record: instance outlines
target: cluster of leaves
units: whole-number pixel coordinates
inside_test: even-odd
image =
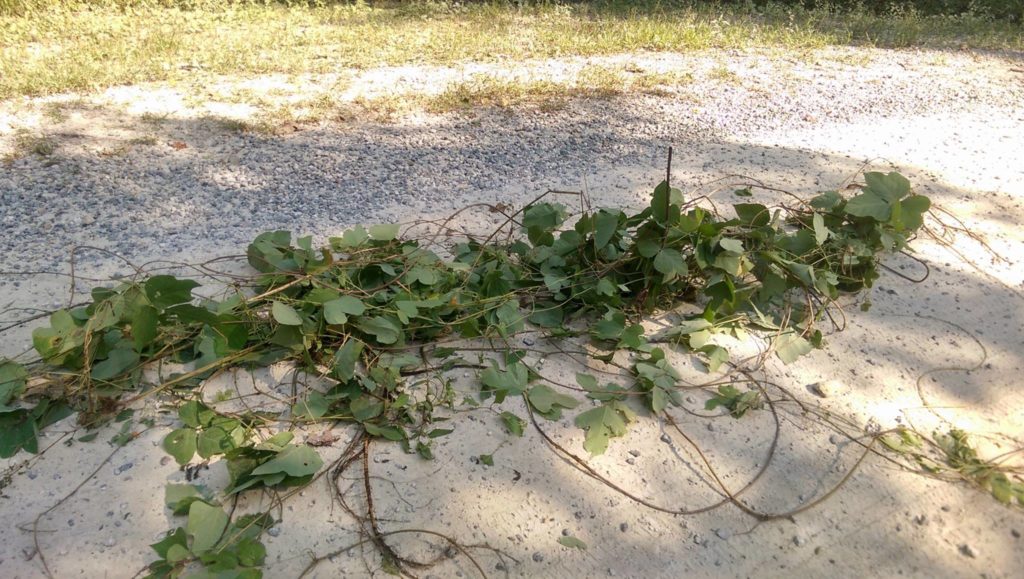
[[[266,556],[266,547],[258,540],[263,531],[273,525],[275,521],[265,514],[244,515],[233,520],[221,507],[212,501],[210,493],[204,488],[192,485],[172,484],[166,487],[166,505],[174,515],[187,516],[186,526],[177,528],[160,541],[150,546],[160,558],[149,565],[148,579],[170,579],[185,576],[195,579],[206,578],[259,579],[264,575],[260,569]]]
[[[454,259],[444,260],[415,240],[398,239],[398,226],[355,227],[316,250],[308,237],[295,240],[283,230],[259,235],[247,250],[248,261],[260,274],[255,298],[239,292],[222,300],[194,300],[195,281],[160,275],[95,290],[89,305],[53,313],[49,326],[37,329],[32,338],[45,368],[65,370],[48,374],[67,400],[85,411],[87,420],[103,412],[121,393],[144,385],[143,364],[161,359],[193,364],[193,372],[173,376],[161,386],[188,390],[223,368],[292,360],[310,372],[324,369],[337,385],[326,393],[309,392],[291,409],[295,421],[350,420],[362,424],[371,435],[397,440],[428,454],[433,401],[412,401],[402,374],[425,364],[425,359],[406,353],[409,347],[452,336],[506,338],[530,322],[558,337],[571,321],[596,317],[589,336],[610,350],[636,351],[634,386],[654,413],[678,402],[675,382],[679,376],[634,320],[645,312],[687,300],[703,308],[700,315],[684,320],[663,336],[703,356],[712,371],[730,358],[727,350],[713,342],[716,332],[744,336],[748,327],[773,332],[773,349],[787,363],[822,343],[816,320],[839,292],[868,286],[876,279],[878,254],[904,248],[929,206],[927,198],[911,194],[908,181],[897,174],[867,173],[860,193],[850,199],[829,191],[785,212],[755,203],[734,204],[734,218],[724,219],[683,200],[681,192],[663,183],[655,189],[650,206],[633,216],[610,208],[582,214],[570,228],[565,207],[550,203],[532,203],[519,216],[524,237],[501,244],[469,240],[453,246]],[[193,448],[202,458],[237,450],[249,425],[188,406],[179,414],[186,427],[169,438],[166,447],[180,462],[191,460]],[[543,385],[530,385],[535,377],[511,349],[504,368],[495,365],[481,375],[483,393],[501,403],[507,395],[523,396],[541,416],[553,417],[576,404]],[[4,392],[11,399],[22,390],[21,366],[6,363]],[[463,362],[451,349],[434,348],[441,371]],[[30,417],[20,415],[25,432],[58,415],[45,409]]]
[[[706,410],[713,410],[718,407],[721,406],[729,410],[730,415],[736,418],[740,418],[749,410],[762,408],[764,403],[759,392],[755,390],[741,391],[734,386],[730,385],[723,385],[718,387],[718,394],[707,400],[705,407]]]
[[[444,371],[472,365],[436,341],[454,338],[505,341],[529,323],[544,329],[550,338],[574,335],[578,326],[605,352],[594,357],[607,361],[623,349],[632,356],[632,385],[603,384],[585,373],[576,377],[592,405],[575,416],[588,452],[601,455],[642,411],[657,413],[679,403],[678,372],[639,322],[645,312],[689,302],[701,311],[659,337],[697,353],[712,372],[729,359],[729,352],[714,339],[720,332],[743,338],[749,328],[769,332],[775,353],[787,364],[822,343],[817,323],[838,293],[870,286],[876,277],[879,254],[903,249],[920,224],[929,200],[911,193],[908,181],[896,174],[867,173],[861,192],[850,199],[829,191],[796,208],[774,208],[750,202],[732,205],[735,216],[728,219],[685,201],[680,191],[663,183],[655,189],[650,206],[632,216],[614,208],[584,213],[568,227],[569,212],[561,205],[537,202],[508,217],[522,229],[502,242],[470,239],[454,245],[447,260],[416,240],[399,238],[399,226],[354,227],[320,248],[283,230],[261,234],[247,249],[247,261],[258,273],[252,288],[239,288],[222,300],[195,298],[196,281],[160,275],[94,290],[89,305],[55,312],[32,336],[41,362],[28,368],[10,361],[0,362],[0,453],[8,457],[20,448],[36,452],[36,430],[76,409],[90,427],[110,418],[126,392],[169,391],[188,401],[177,409],[182,426],[167,435],[162,446],[180,464],[223,456],[231,478],[225,496],[257,488],[306,484],[323,465],[315,449],[294,443],[288,431],[263,440],[258,425],[265,418],[302,422],[357,422],[368,435],[400,443],[406,450],[431,459],[431,440],[453,431],[438,427],[437,406],[455,403]],[[214,503],[187,496],[189,524],[158,544],[154,574],[175,575],[187,564],[199,562],[209,573],[253,567],[262,556],[252,530],[262,522],[231,523]],[[226,415],[198,401],[194,389],[216,373],[232,367],[264,366],[284,360],[332,382],[325,391],[307,389],[284,416]],[[532,414],[556,421],[581,402],[550,387],[525,360],[526,353],[510,345],[480,373],[480,402],[521,397]],[[759,394],[722,387],[707,407],[725,406],[735,418],[760,407]],[[191,366],[192,370],[155,380],[143,368],[160,360]],[[409,377],[432,372],[444,386],[439,392],[414,393]],[[500,418],[511,435],[522,436],[525,420],[506,410]],[[29,377],[33,376],[36,405],[23,405]]]
[[[954,428],[947,433],[936,433],[932,439],[923,438],[913,431],[902,429],[881,437],[882,443],[892,451],[911,457],[927,472],[935,474],[953,474],[990,493],[999,501],[1005,504],[1015,504],[1024,508],[1024,481],[1021,477],[1021,472],[998,462],[981,458],[969,442],[967,432]]]

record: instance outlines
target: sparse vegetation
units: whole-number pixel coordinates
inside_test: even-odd
[[[452,63],[457,61],[610,54],[637,50],[670,51],[755,47],[811,48],[840,44],[888,46],[942,46],[1021,49],[1024,41],[1020,24],[968,14],[954,17],[926,17],[912,11],[880,16],[867,10],[838,13],[825,9],[807,9],[769,4],[762,8],[647,2],[542,3],[523,5],[489,2],[462,5],[432,2],[386,4],[235,2],[192,0],[187,3],[64,0],[57,2],[1,0],[0,9],[0,97],[94,90],[119,84],[188,78],[197,71],[215,74],[323,73],[383,65]]]

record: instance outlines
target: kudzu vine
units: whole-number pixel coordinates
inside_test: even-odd
[[[351,228],[322,248],[282,230],[261,234],[247,248],[246,259],[256,275],[233,282],[220,299],[195,298],[196,280],[165,275],[140,276],[93,290],[89,304],[53,312],[47,325],[32,332],[36,362],[0,361],[0,457],[38,450],[37,431],[76,411],[82,427],[97,428],[139,399],[156,395],[178,402],[179,427],[164,438],[162,448],[184,467],[198,458],[225,460],[231,483],[218,493],[222,500],[260,488],[300,487],[326,472],[318,451],[284,431],[272,435],[271,422],[357,424],[361,432],[331,473],[363,461],[370,440],[393,441],[429,460],[432,440],[451,432],[438,410],[522,398],[533,416],[556,420],[581,405],[579,399],[546,382],[510,338],[530,326],[538,329],[546,340],[586,337],[603,352],[592,356],[608,363],[619,350],[629,353],[628,384],[600,381],[585,372],[577,376],[578,389],[596,404],[574,416],[586,452],[600,454],[642,414],[657,414],[680,402],[677,371],[668,361],[664,348],[678,346],[702,358],[712,373],[731,360],[730,351],[713,341],[715,333],[759,332],[786,364],[822,345],[826,321],[841,330],[832,313],[839,294],[868,288],[879,276],[879,256],[907,250],[931,205],[927,197],[912,193],[909,181],[897,173],[868,173],[852,198],[833,190],[790,206],[735,202],[729,217],[710,210],[663,181],[654,191],[649,207],[633,215],[617,209],[582,210],[578,215],[542,196],[515,213],[502,206],[489,206],[506,224],[484,238],[471,236],[452,243],[446,221],[428,238],[406,238],[397,224]],[[160,559],[148,569],[152,577],[176,577],[188,569],[258,578],[265,551],[258,536],[274,522],[267,514],[232,519],[209,490],[186,485],[168,487],[168,507],[189,521],[153,547]],[[224,413],[195,394],[204,382],[228,369],[261,367],[285,361],[299,372],[329,381],[329,389],[301,391],[285,414]],[[736,418],[765,405],[761,392],[727,385],[708,401],[709,410],[721,405]],[[653,311],[672,309],[685,302],[697,311],[657,335],[649,335],[640,321]],[[479,397],[458,400],[444,374],[456,368],[479,369]],[[372,505],[365,521],[386,567],[400,572],[412,563],[390,550],[372,517]],[[507,432],[521,437],[528,422],[511,411],[499,412]],[[485,338],[498,356],[467,358],[467,343]],[[166,376],[151,369],[172,362],[185,370]],[[751,196],[748,188],[733,192],[739,200]]]

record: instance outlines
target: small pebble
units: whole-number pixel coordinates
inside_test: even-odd
[[[619,528],[621,532],[627,532],[629,528],[629,524],[625,522],[624,522],[620,524]]]
[[[959,546],[959,550],[961,554],[970,558],[977,558],[978,554],[974,547],[966,543]]]
[[[728,540],[731,536],[731,532],[726,529],[718,529],[714,532],[720,539],[724,540]]]
[[[534,552],[532,556],[533,561],[537,562],[539,563],[544,561],[544,557],[542,553],[540,552]]]
[[[274,537],[278,537],[280,535],[281,531],[280,527],[276,526],[275,526],[268,529],[267,532],[270,536]]]
[[[630,450],[629,453],[631,455],[634,457],[639,457],[641,453],[637,450]]]

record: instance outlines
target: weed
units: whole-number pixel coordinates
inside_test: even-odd
[[[330,73],[355,68],[416,63],[449,64],[462,60],[524,59],[572,55],[602,55],[641,50],[672,51],[754,47],[815,48],[829,45],[920,46],[1021,49],[1024,41],[1019,23],[969,16],[925,18],[912,13],[880,17],[864,10],[838,14],[824,10],[805,10],[797,8],[693,7],[651,1],[557,4],[470,3],[457,9],[446,3],[402,3],[379,5],[322,3],[220,2],[190,1],[188,11],[174,3],[140,2],[125,11],[114,2],[94,3],[66,0],[35,8],[0,10],[0,98],[93,90],[119,84],[188,78],[197,69],[214,74]]]

